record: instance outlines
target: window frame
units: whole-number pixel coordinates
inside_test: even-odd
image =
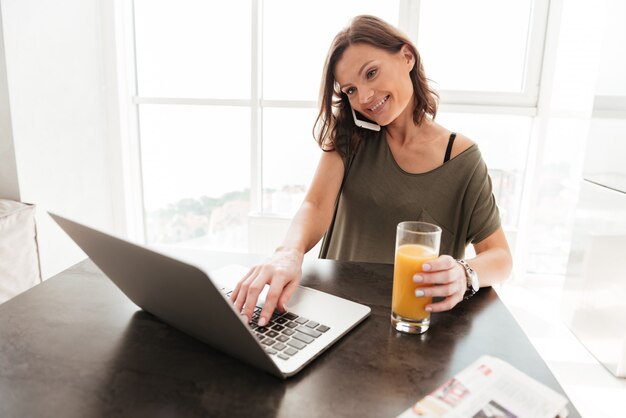
[[[169,104],[180,105],[249,107],[251,111],[250,150],[251,186],[250,195],[252,212],[263,215],[263,110],[267,108],[318,108],[315,100],[263,100],[263,68],[262,64],[263,26],[263,0],[251,0],[251,84],[250,99],[191,98],[175,97],[153,97],[139,96],[137,86],[134,0],[130,2],[116,0],[116,36],[118,65],[120,118],[123,138],[123,151],[127,230],[130,238],[147,243],[145,208],[143,198],[143,176],[141,162],[141,137],[139,115],[139,106]],[[440,110],[446,112],[477,113],[493,113],[532,116],[537,115],[542,66],[550,0],[534,0],[531,11],[531,22],[529,26],[529,39],[526,50],[526,66],[524,73],[523,91],[519,93],[476,91],[440,90]],[[413,40],[417,40],[420,6],[420,0],[399,0],[399,28],[409,35]],[[268,212],[268,216],[276,216]]]
[[[456,112],[505,113],[535,116],[537,112],[542,64],[547,28],[550,0],[533,0],[529,27],[528,38],[525,54],[525,65],[522,93],[508,92],[450,90],[444,89],[438,90],[442,109]],[[400,21],[399,27],[416,42],[418,38],[419,13],[421,1],[401,0]]]

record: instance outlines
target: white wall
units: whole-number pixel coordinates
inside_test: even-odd
[[[67,0],[60,2],[40,0],[1,0],[1,6],[9,99],[20,200],[38,205],[38,228],[43,278],[48,278],[84,258],[82,253],[49,218],[44,211],[50,210],[110,231],[124,231],[123,200],[118,113],[116,106],[117,92],[115,76],[115,59],[112,2],[104,0]]]
[[[6,68],[3,37],[2,14],[0,8],[0,198],[15,200],[20,200],[15,157],[12,127],[8,93],[8,87],[6,73]]]

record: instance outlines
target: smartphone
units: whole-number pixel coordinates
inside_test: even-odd
[[[357,118],[357,114],[351,106],[351,110],[356,126],[374,131],[380,131],[381,127],[377,124],[370,120],[365,118],[364,116],[359,113],[359,115],[364,119],[361,119]]]

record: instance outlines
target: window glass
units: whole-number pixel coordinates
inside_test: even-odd
[[[250,53],[251,35],[251,15],[250,2],[245,0],[234,0],[223,2],[214,2],[199,0],[135,0],[135,27],[138,92],[140,96],[157,97],[172,97],[246,99],[250,97],[251,69]]]
[[[250,112],[248,108],[200,106],[158,105],[140,105],[140,120],[143,183],[148,244],[164,243],[225,250],[246,250],[247,216],[250,209],[250,152],[249,148]]]
[[[293,214],[299,207],[309,186],[318,163],[322,151],[312,136],[312,129],[317,113],[316,109],[305,109],[265,108],[264,112],[263,133],[263,208],[264,212],[287,214]]]
[[[611,0],[607,2],[605,12],[605,24],[601,52],[599,59],[599,75],[597,79],[596,91],[596,95],[603,96],[626,96],[626,78],[622,75],[626,73],[626,53],[624,53],[626,44],[626,25],[623,24],[623,20],[626,15],[626,2],[619,0]]]
[[[464,0],[425,0],[420,2],[420,14],[417,46],[422,57],[427,77],[435,82],[435,87],[440,90],[449,90],[522,92],[528,36],[531,18],[532,0],[507,1],[493,0],[478,0],[469,2]]]
[[[340,1],[324,0],[309,2],[286,0],[263,1],[263,98],[268,99],[297,100],[317,100],[323,67],[327,52],[336,33],[346,26],[352,17],[362,14],[370,14],[375,15],[394,25],[398,25],[399,1],[353,0],[344,0]]]

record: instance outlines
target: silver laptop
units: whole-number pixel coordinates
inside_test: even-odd
[[[270,323],[264,327],[258,327],[255,322],[258,312],[253,317],[252,325],[244,323],[228,297],[228,289],[224,288],[224,278],[215,281],[202,268],[112,236],[52,213],[47,212],[90,258],[135,304],[169,324],[217,349],[253,366],[282,378],[286,378],[295,374],[369,315],[371,311],[369,307],[300,285],[288,303],[289,311],[285,313],[275,312]],[[247,269],[242,270],[231,269],[233,284],[242,277]]]

